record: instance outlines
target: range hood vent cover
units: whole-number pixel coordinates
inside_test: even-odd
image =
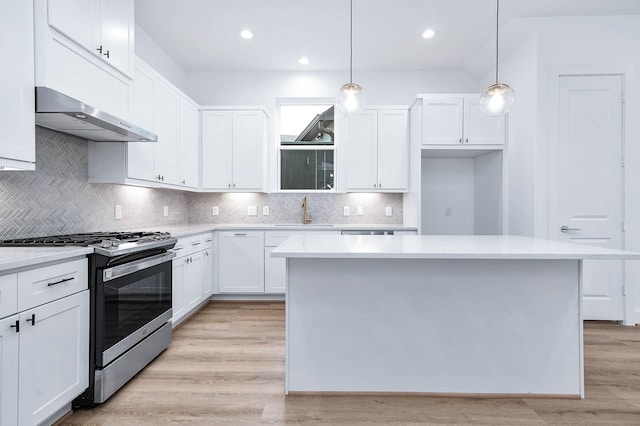
[[[158,135],[85,104],[75,99],[49,88],[43,87],[35,87],[36,102],[35,121],[38,125],[98,142],[156,142]]]

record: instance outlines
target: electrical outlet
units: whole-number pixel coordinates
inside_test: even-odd
[[[362,206],[357,206],[357,214],[358,216],[362,216],[363,214],[363,210]]]
[[[168,206],[164,206],[163,209],[163,213],[164,217],[168,217],[169,215],[169,208]]]
[[[262,214],[263,216],[267,216],[271,213],[270,212],[269,206],[263,206],[262,209]]]
[[[452,207],[446,207],[445,210],[445,216],[449,217],[452,216]]]
[[[115,220],[121,220],[122,218],[122,206],[120,205],[115,205],[114,212],[114,216]]]
[[[218,216],[219,214],[219,206],[215,205],[216,206],[212,206],[212,215],[214,216]]]
[[[248,216],[257,216],[257,206],[248,206]]]
[[[350,214],[350,207],[348,206],[344,206],[343,209],[343,215],[345,216],[349,216]]]
[[[386,206],[385,209],[385,215],[388,216],[392,216],[393,212],[393,210],[391,206]]]

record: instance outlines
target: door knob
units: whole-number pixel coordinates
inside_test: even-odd
[[[562,231],[560,232],[566,233],[570,231],[581,231],[581,229],[579,228],[570,228],[566,225],[562,225],[560,229]]]

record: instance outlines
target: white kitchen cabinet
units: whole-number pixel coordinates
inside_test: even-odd
[[[433,146],[447,147],[458,146],[472,146],[480,149],[482,145],[494,148],[504,145],[505,135],[505,116],[490,117],[482,113],[479,107],[480,94],[460,94],[442,95],[418,95],[423,101],[422,144],[423,148]]]
[[[67,37],[88,52],[126,75],[132,75],[132,69],[134,46],[134,0],[48,0],[48,19],[49,25]]]
[[[271,252],[277,247],[264,247],[265,285],[264,293],[279,293],[284,294],[286,291],[286,258],[277,258],[271,257]]]
[[[264,293],[265,289],[264,278],[264,231],[224,231],[218,233],[219,243],[219,293]]]
[[[173,312],[172,323],[174,327],[189,315],[193,313],[208,299],[212,292],[213,265],[212,242],[212,233],[207,233],[179,238],[173,250],[177,253],[177,257],[173,259],[172,286],[172,308]]]
[[[132,120],[135,124],[152,131],[158,135],[158,141],[154,143],[149,142],[103,143],[89,142],[89,183],[120,183],[154,187],[179,188],[197,188],[199,184],[199,106],[149,66],[138,58],[135,67],[134,95],[132,105],[133,116]]]
[[[409,175],[408,166],[409,162],[408,115],[408,107],[392,108],[381,108],[364,109],[360,114],[349,116],[347,120],[347,186],[349,191],[387,191],[398,192],[407,191]]]
[[[202,125],[202,185],[203,189],[226,191],[242,190],[263,191],[264,187],[266,131],[266,112],[262,109],[214,109],[208,107],[203,110],[201,115]]]
[[[70,402],[87,388],[89,377],[89,295],[87,277],[87,259],[78,259],[7,275],[0,276],[0,297],[3,301],[0,317],[0,424],[34,425],[46,422],[51,424],[65,407],[70,407]],[[81,264],[83,272],[75,272]]]
[[[0,2],[0,48],[6,65],[0,68],[0,115],[3,119],[3,123],[12,123],[4,126],[0,140],[0,170],[7,169],[35,170],[35,107],[33,90],[34,86],[34,51],[33,18],[33,2],[21,0],[7,0]]]

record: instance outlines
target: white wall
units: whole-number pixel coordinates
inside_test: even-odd
[[[474,234],[479,235],[499,235],[503,233],[502,223],[503,199],[503,153],[500,151],[495,151],[478,156],[474,158]]]
[[[135,49],[136,55],[184,92],[187,93],[187,83],[188,77],[186,71],[153,40],[146,32],[143,28],[136,24],[135,29]]]

